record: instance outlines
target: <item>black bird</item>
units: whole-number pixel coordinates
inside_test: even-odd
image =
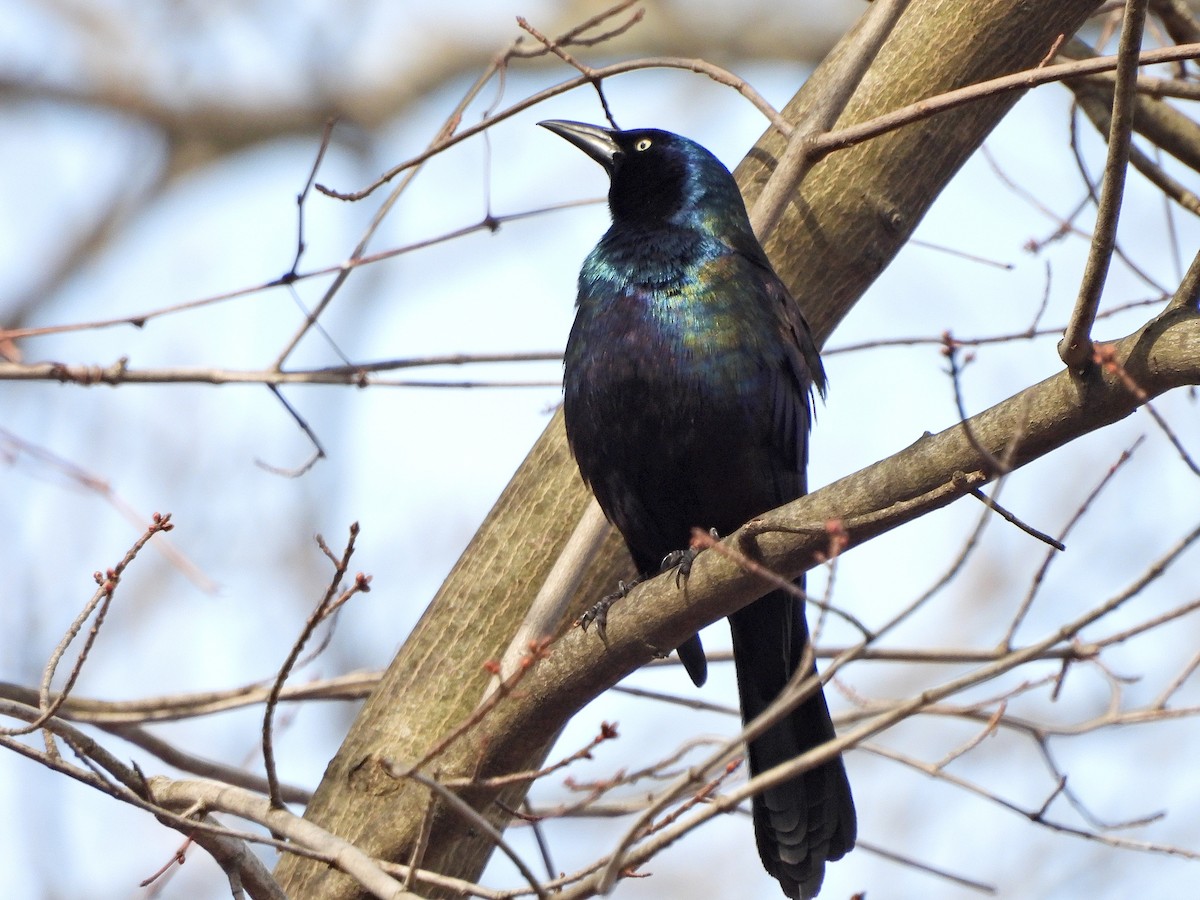
[[[662,130],[613,130],[565,120],[539,123],[581,149],[609,172],[612,225],[584,262],[579,279],[576,317],[565,352],[564,407],[567,435],[580,470],[609,520],[621,531],[642,577],[657,575],[665,558],[688,546],[694,526],[729,534],[755,516],[804,494],[813,387],[824,393],[825,375],[807,323],[754,235],[733,175],[707,150],[689,139]],[[820,889],[826,861],[839,859],[854,846],[857,818],[840,756],[754,798],[753,816],[760,859],[789,898],[812,898]],[[777,590],[729,617],[743,719],[757,717],[778,695],[801,662],[809,639],[802,601]],[[820,690],[748,747],[751,775],[766,770],[835,737],[825,698]],[[698,635],[677,650],[695,684],[705,681],[706,661]]]

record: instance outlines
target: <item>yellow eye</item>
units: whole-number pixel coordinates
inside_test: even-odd
[[[645,151],[651,147],[652,141],[648,138],[641,138],[635,145],[635,149],[639,152]]]

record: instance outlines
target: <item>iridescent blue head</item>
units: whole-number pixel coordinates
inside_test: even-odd
[[[730,172],[711,152],[688,138],[657,129],[615,130],[578,122],[552,120],[538,123],[570,142],[603,166],[610,175],[609,203],[614,223],[642,226],[668,225],[697,227],[715,231],[730,229],[751,233],[742,196]]]

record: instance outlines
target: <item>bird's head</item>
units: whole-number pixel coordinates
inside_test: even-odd
[[[719,224],[749,228],[742,197],[730,172],[712,153],[692,140],[673,133],[655,129],[617,130],[572,121],[552,120],[538,123],[570,142],[604,167],[610,176],[609,205],[615,222],[647,225],[666,224],[689,224],[715,227]]]

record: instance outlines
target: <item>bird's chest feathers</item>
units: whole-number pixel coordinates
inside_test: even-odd
[[[591,379],[610,382],[632,381],[685,391],[696,382],[706,382],[723,366],[741,366],[754,354],[755,347],[747,345],[743,320],[756,311],[747,308],[731,278],[736,263],[729,254],[712,253],[682,256],[655,246],[628,247],[623,258],[587,268],[581,281],[580,308],[571,343],[584,352],[575,354],[574,362],[583,366]]]

